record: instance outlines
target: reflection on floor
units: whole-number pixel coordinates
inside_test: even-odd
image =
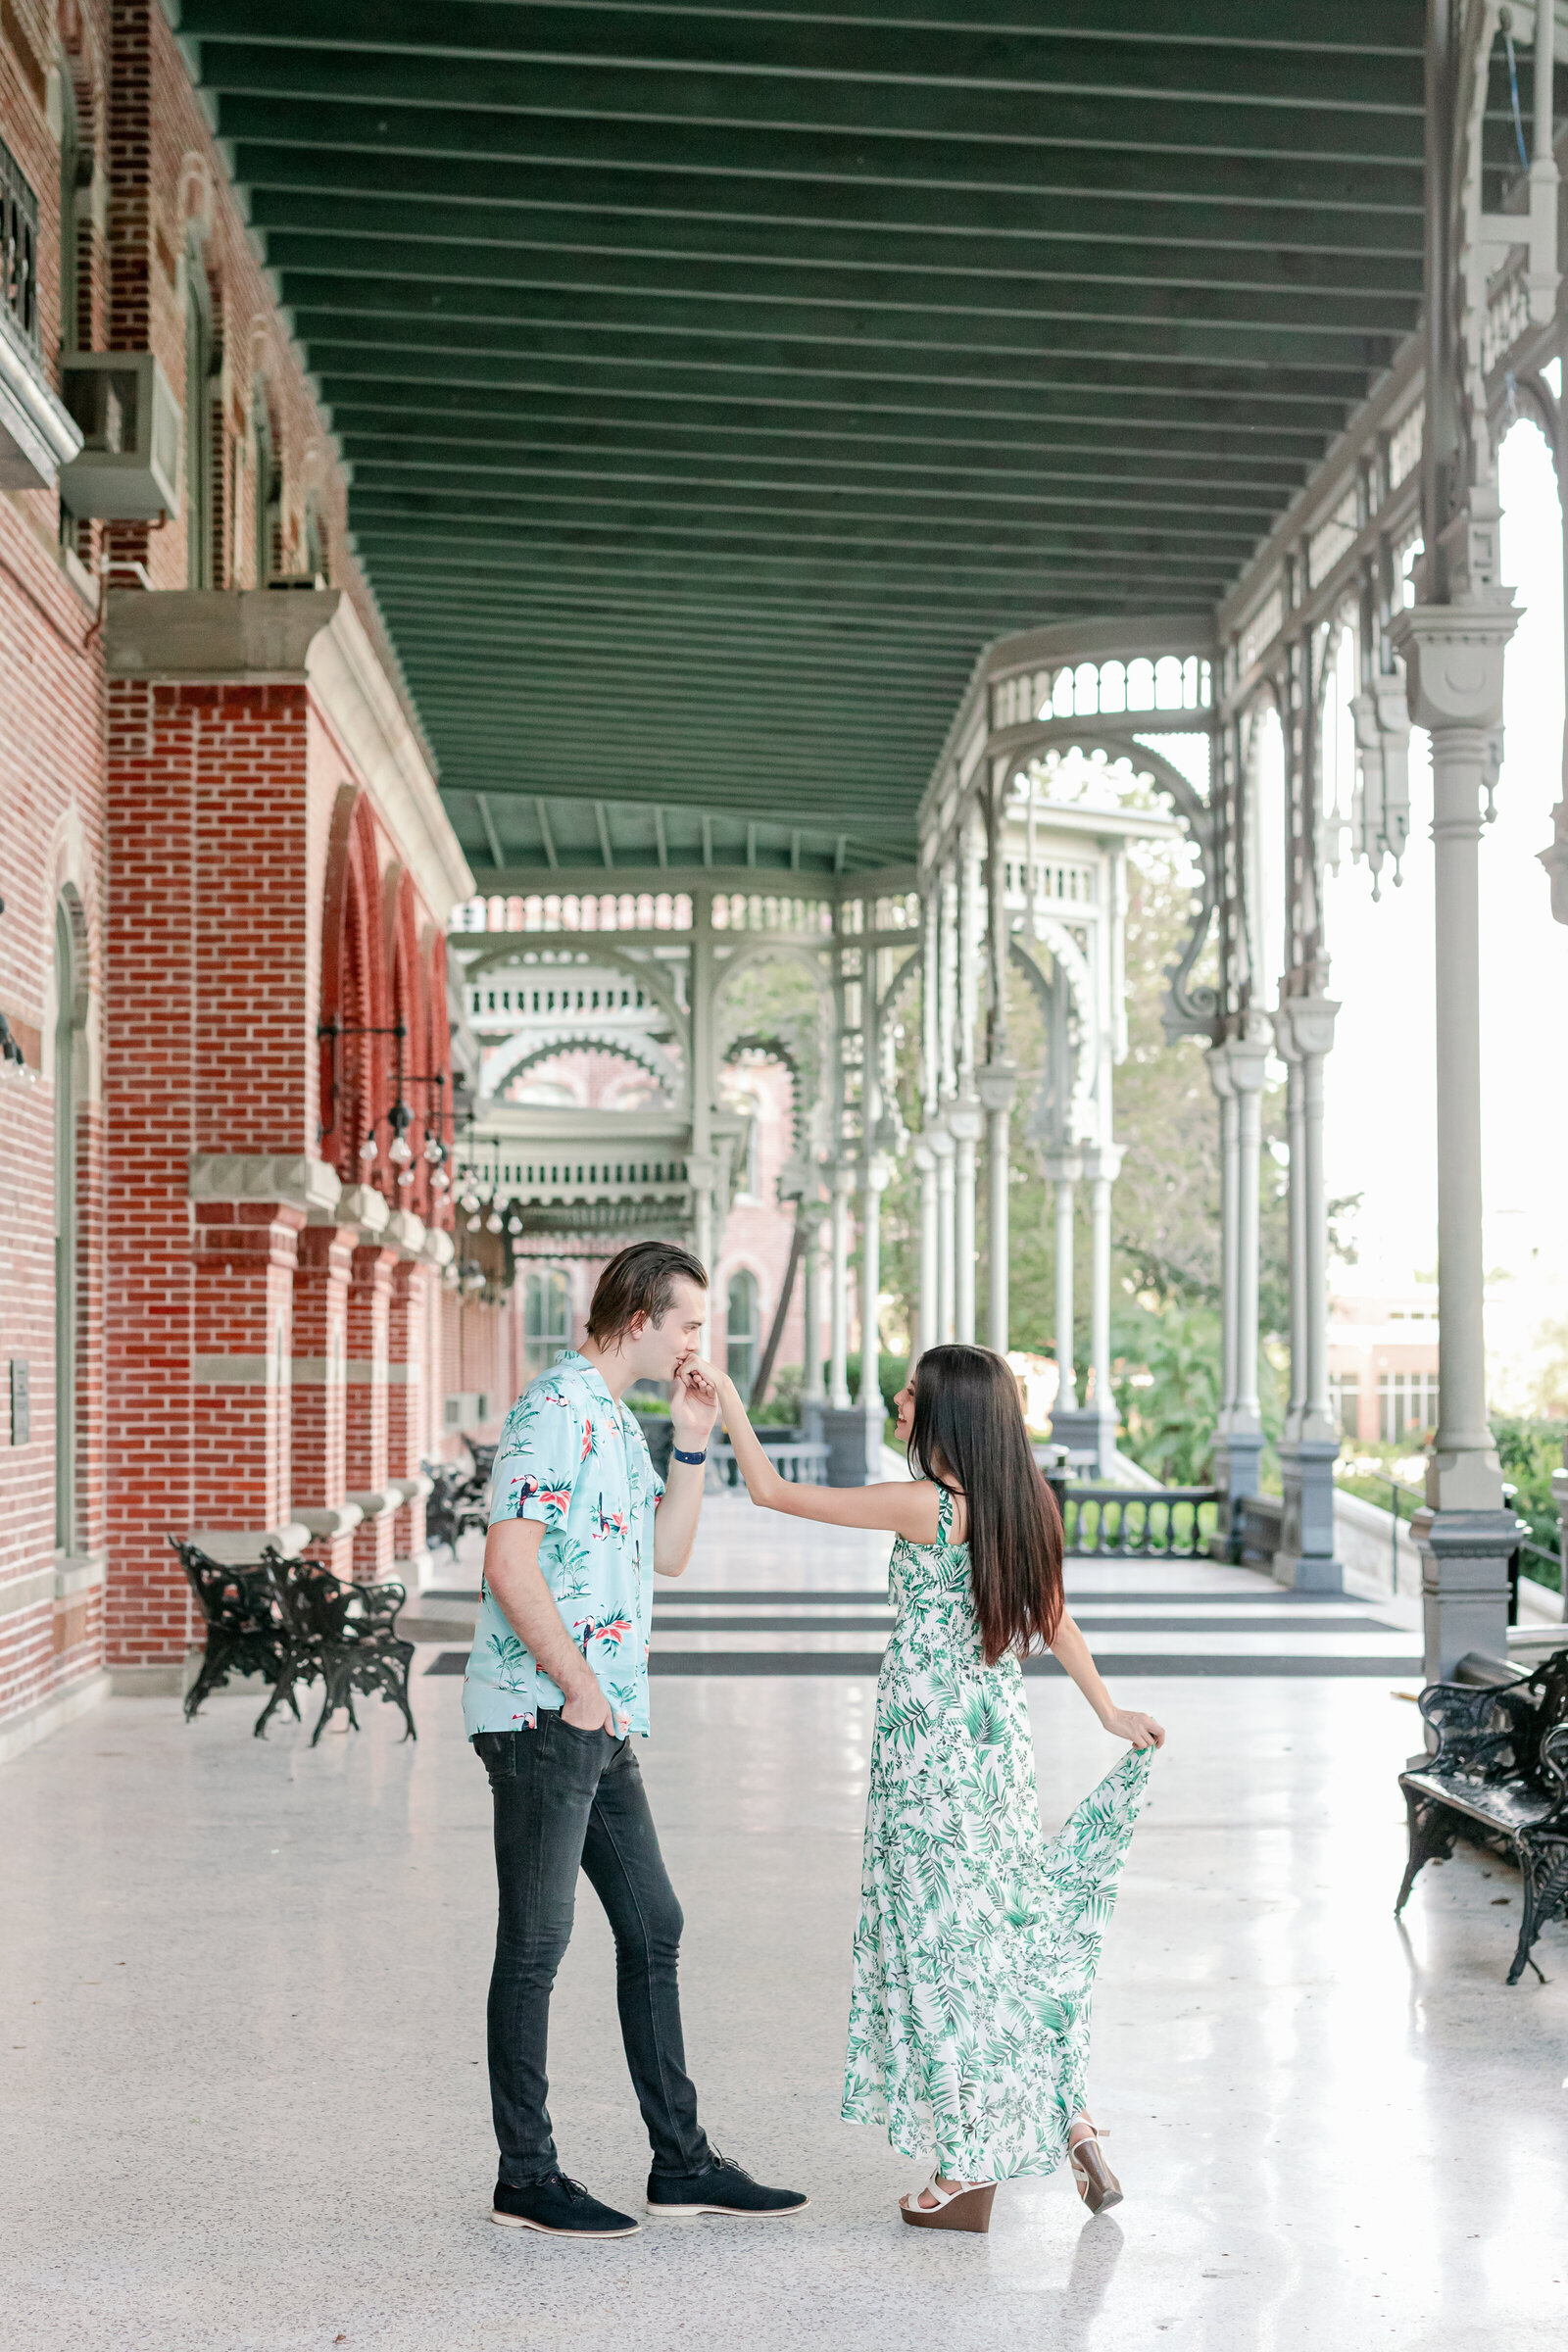
[[[1118,1695],[1160,1713],[1171,1731],[1135,1841],[1097,1998],[1094,2097],[1129,2196],[1116,2214],[1087,2225],[1064,2178],[1004,2188],[989,2239],[909,2233],[894,2208],[917,2168],[836,2116],[873,1687],[862,1674],[671,1677],[660,1684],[643,1763],[689,1925],[683,1966],[690,2054],[714,2140],[765,2177],[808,2187],[813,2203],[796,2223],[651,2225],[631,2242],[576,2248],[492,2229],[484,2219],[492,2162],[481,2055],[492,1914],[486,1786],[462,1738],[458,1681],[418,1678],[418,1745],[400,1745],[387,1708],[312,1751],[290,1724],[253,1741],[250,1695],[219,1695],[188,1729],[171,1701],[112,1699],[3,1775],[9,1900],[0,1909],[1,2340],[31,2352],[535,2351],[732,2352],[920,2352],[956,2343],[1012,2352],[1465,2352],[1555,2340],[1563,2306],[1568,1931],[1549,1928],[1538,1950],[1549,1984],[1505,1987],[1518,1881],[1471,1853],[1424,1874],[1401,1931],[1389,1916],[1404,1847],[1395,1771],[1414,1740],[1409,1677],[1133,1676],[1106,1655]],[[617,2042],[609,1938],[587,1889],[556,2000],[551,2107],[565,2163],[604,2196],[634,2202],[646,2158]],[[746,1544],[719,1514],[693,1576],[780,1616],[775,1594],[828,1585],[870,1616],[884,1546],[783,1528]],[[1058,1820],[1117,1753],[1063,1683],[1031,1684],[1046,1817]],[[1182,1593],[1216,1592],[1185,1570]]]

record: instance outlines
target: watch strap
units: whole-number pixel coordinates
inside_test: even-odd
[[[671,1456],[673,1460],[687,1465],[696,1466],[705,1463],[707,1458],[706,1448],[700,1451],[688,1451],[672,1446]]]

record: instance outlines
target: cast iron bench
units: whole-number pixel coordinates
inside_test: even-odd
[[[488,1475],[465,1469],[459,1464],[424,1462],[421,1467],[431,1481],[431,1492],[425,1502],[425,1539],[428,1546],[444,1545],[456,1559],[458,1542],[472,1529],[482,1533],[488,1528]]]
[[[274,1710],[286,1698],[298,1715],[293,1693],[294,1683],[321,1678],[324,1693],[322,1710],[312,1737],[313,1747],[338,1707],[346,1707],[352,1729],[360,1729],[353,1701],[353,1691],[379,1692],[399,1708],[407,1725],[405,1739],[417,1739],[409,1699],[409,1674],[416,1647],[396,1634],[396,1619],[407,1598],[406,1588],[396,1581],[372,1586],[344,1582],[319,1562],[304,1557],[285,1558],[268,1546],[263,1558],[278,1595],[288,1645],[276,1686],[255,1728],[260,1737]]]
[[[233,1566],[215,1561],[196,1544],[171,1537],[202,1614],[206,1630],[203,1661],[182,1708],[188,1722],[211,1692],[225,1686],[231,1673],[259,1673],[274,1687],[268,1713],[286,1695],[298,1720],[299,1708],[283,1680],[290,1644],[281,1602],[271,1569],[264,1564]]]
[[[1429,1685],[1419,1695],[1420,1712],[1438,1733],[1438,1748],[1427,1764],[1398,1775],[1407,1804],[1409,1838],[1407,1865],[1395,1908],[1397,1917],[1425,1861],[1449,1856],[1460,1834],[1507,1853],[1521,1871],[1524,1914],[1507,1983],[1517,1984],[1527,1963],[1541,1972],[1531,1953],[1542,1928],[1568,1900],[1568,1647],[1549,1655],[1530,1676],[1488,1688],[1445,1683]]]

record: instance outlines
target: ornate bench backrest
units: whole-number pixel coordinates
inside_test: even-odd
[[[171,1538],[207,1625],[235,1634],[281,1630],[282,1617],[276,1581],[271,1565],[266,1562],[236,1566],[217,1562],[195,1544]]]

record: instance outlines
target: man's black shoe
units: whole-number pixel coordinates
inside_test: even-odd
[[[746,2218],[778,2216],[799,2212],[809,2202],[803,2192],[764,2186],[757,2182],[744,2169],[714,2152],[711,2163],[697,2175],[675,2177],[652,2174],[647,2186],[647,2211],[661,2218],[690,2218],[708,2214]]]
[[[584,2187],[558,2170],[520,2188],[497,2182],[490,2217],[497,2224],[561,2235],[585,2238],[616,2238],[637,2233],[641,2225],[633,2218],[595,2200]]]

